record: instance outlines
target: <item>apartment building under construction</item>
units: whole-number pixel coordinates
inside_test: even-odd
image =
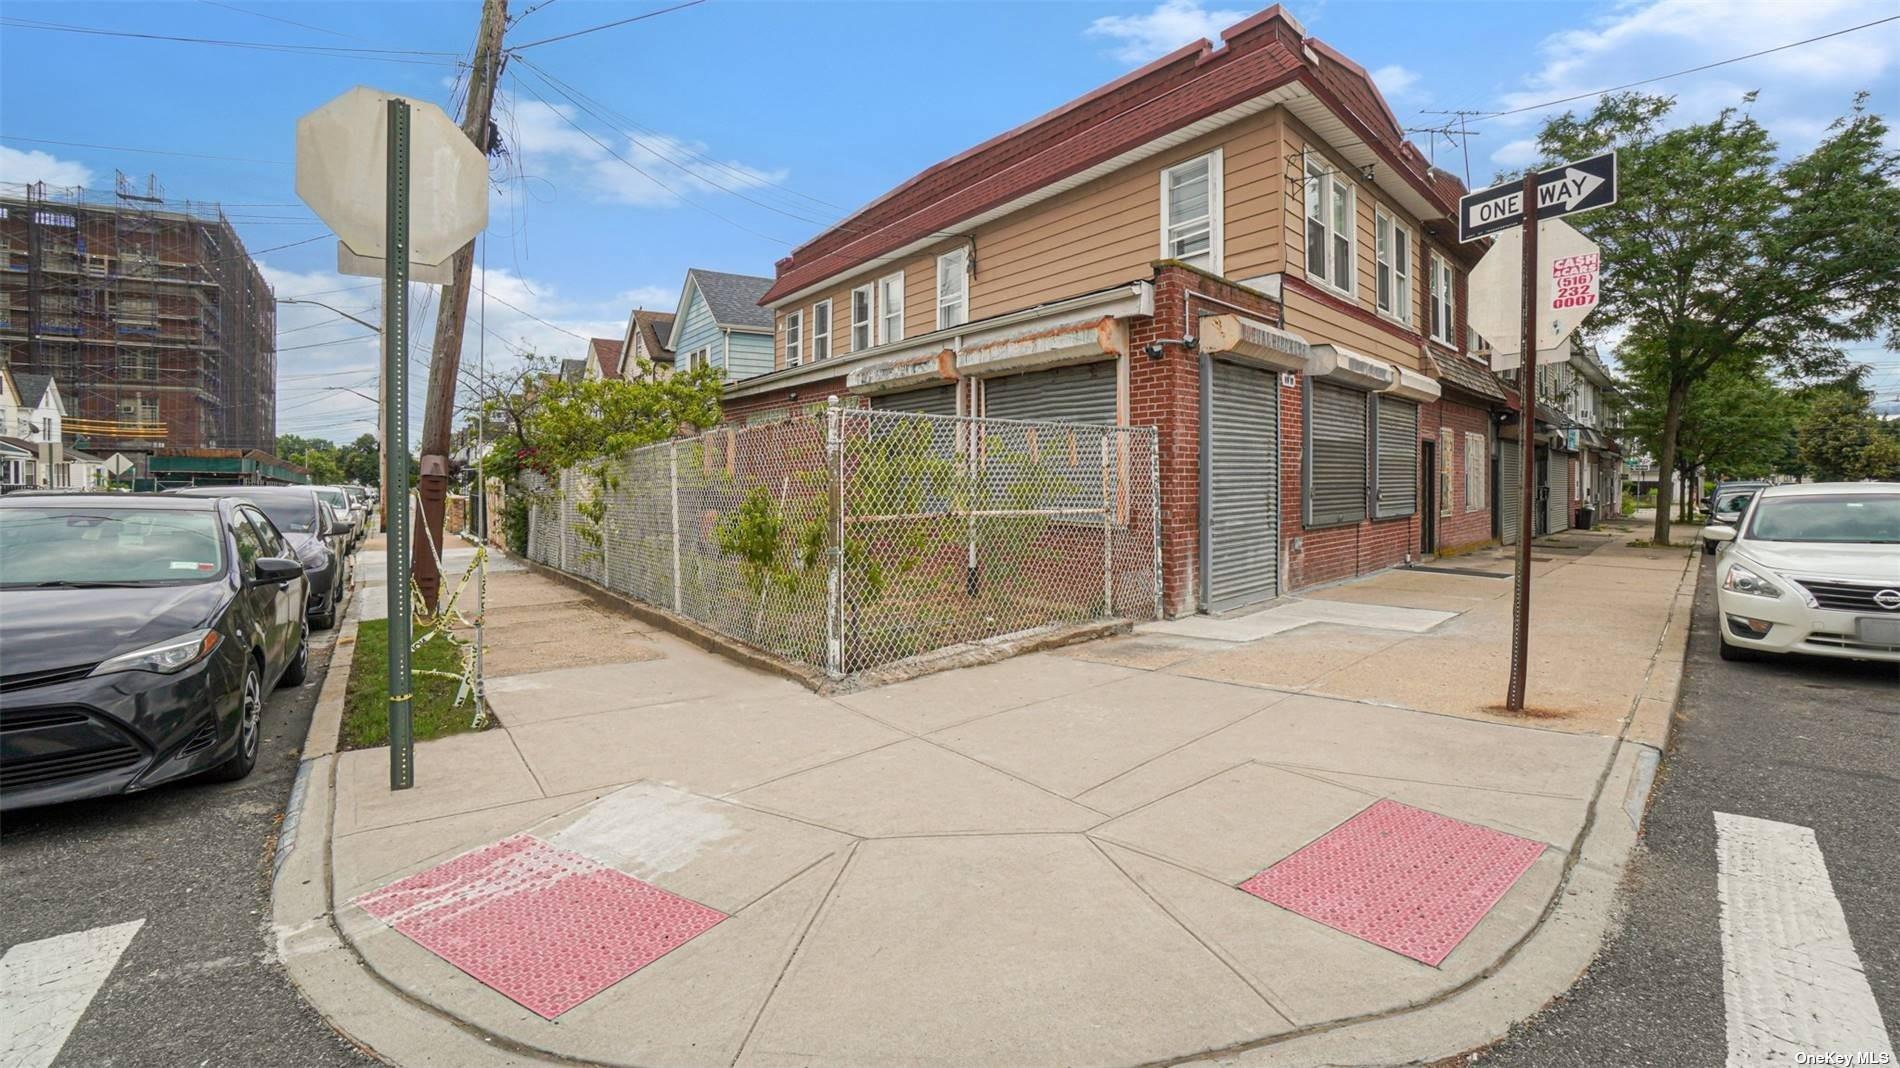
[[[0,358],[18,372],[53,375],[67,403],[66,431],[90,450],[215,447],[271,450],[275,441],[276,343],[274,295],[218,205],[165,200],[152,181],[142,191],[121,175],[113,192],[0,184]]]

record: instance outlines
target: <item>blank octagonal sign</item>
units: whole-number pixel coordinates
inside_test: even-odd
[[[387,148],[387,101],[400,95],[359,85],[299,119],[297,126],[296,190],[300,198],[358,255],[386,260],[385,227]],[[442,263],[486,227],[488,209],[487,168],[484,156],[448,116],[433,103],[404,97],[412,107],[410,182],[411,247],[409,261],[428,264]]]

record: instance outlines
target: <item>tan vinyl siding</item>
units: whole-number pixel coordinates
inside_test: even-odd
[[[1308,295],[1302,291],[1288,290],[1285,303],[1287,329],[1317,343],[1323,342],[1340,345],[1357,352],[1415,370],[1420,368],[1418,342],[1400,337],[1382,320],[1379,326]],[[1340,300],[1335,293],[1328,295]]]

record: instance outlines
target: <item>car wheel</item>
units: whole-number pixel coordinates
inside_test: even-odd
[[[309,617],[309,622],[311,627],[318,630],[329,630],[336,625],[338,608],[336,591],[332,589],[326,596],[323,609]]]
[[[1760,653],[1756,650],[1731,644],[1727,639],[1727,635],[1718,629],[1718,646],[1720,658],[1725,661],[1734,662],[1750,662],[1757,661],[1760,657]],[[1725,628],[1727,624],[1718,617],[1717,624],[1719,628]]]
[[[1703,543],[1703,551],[1705,555],[1714,555],[1716,551],[1716,546],[1714,542],[1705,539]]]
[[[306,625],[303,629],[298,649],[280,677],[280,685],[300,685],[307,677],[309,662],[309,629]]]
[[[206,777],[214,781],[235,781],[247,777],[255,766],[261,743],[261,722],[264,698],[261,670],[255,659],[248,658],[240,698],[241,708],[236,751],[227,760],[209,771]]]

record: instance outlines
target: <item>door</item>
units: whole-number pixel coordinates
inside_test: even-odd
[[[272,611],[283,655],[287,658],[293,655],[304,637],[305,615],[307,600],[306,581],[292,581],[274,586],[276,594]],[[270,519],[261,512],[253,510],[246,513],[258,532],[268,555],[295,561],[299,557]]]
[[[1433,554],[1436,550],[1436,522],[1439,511],[1438,472],[1437,466],[1436,443],[1432,441],[1420,441],[1420,452],[1420,546],[1420,555]]]
[[[1520,442],[1502,439],[1499,443],[1498,476],[1495,482],[1497,507],[1495,512],[1500,518],[1500,538],[1503,544],[1515,544],[1519,539],[1522,496]]]
[[[1549,533],[1549,512],[1548,505],[1550,494],[1550,456],[1547,447],[1537,446],[1534,455],[1536,488],[1535,493],[1533,517],[1533,536],[1542,536]]]
[[[281,664],[284,639],[278,606],[280,591],[277,583],[260,583],[256,581],[256,561],[271,555],[260,532],[263,527],[252,519],[250,508],[238,508],[232,512],[232,528],[237,548],[237,562],[240,587],[236,595],[240,610],[234,630],[253,640],[263,649],[267,665]],[[264,681],[267,687],[272,679],[268,666]]]
[[[900,392],[872,395],[871,407],[875,409],[952,416],[957,414],[956,387],[953,383]]]
[[[1278,375],[1272,371],[1211,359],[1202,427],[1205,444],[1202,471],[1203,530],[1202,549],[1205,609],[1222,611],[1271,599],[1278,594]]]
[[[1571,528],[1570,492],[1572,457],[1567,453],[1552,453],[1548,466],[1548,477],[1549,489],[1546,508],[1546,525],[1548,533],[1558,533]]]

